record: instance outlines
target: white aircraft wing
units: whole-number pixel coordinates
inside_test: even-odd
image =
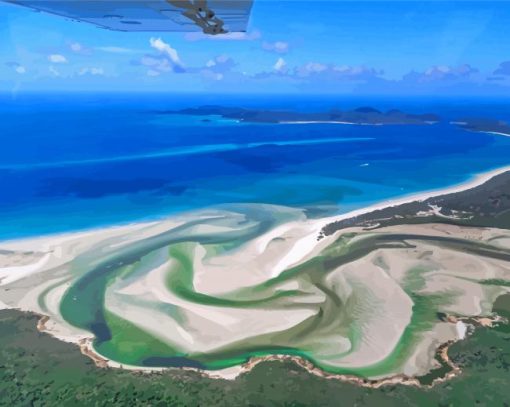
[[[75,20],[94,24],[100,27],[120,31],[169,31],[184,32],[201,30],[205,33],[214,35],[229,32],[241,32],[246,31],[253,0],[3,0],[10,3],[28,7],[35,10],[49,13]]]

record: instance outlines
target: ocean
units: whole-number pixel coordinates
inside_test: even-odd
[[[157,219],[199,209],[238,203],[260,203],[281,205],[306,209],[308,216],[317,217],[345,212],[388,199],[451,186],[465,181],[475,174],[510,164],[510,137],[468,132],[451,125],[449,121],[472,117],[510,120],[510,106],[505,100],[416,99],[360,98],[312,96],[280,96],[271,98],[248,95],[102,94],[0,94],[0,239],[9,239]],[[396,108],[409,113],[436,113],[443,119],[441,123],[425,126],[407,125],[367,126],[328,124],[251,124],[211,117],[205,122],[203,117],[162,114],[166,111],[211,104],[249,108],[318,111],[369,106],[383,110]]]

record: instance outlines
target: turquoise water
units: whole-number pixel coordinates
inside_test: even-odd
[[[28,236],[158,218],[179,212],[232,203],[267,203],[306,208],[312,216],[343,212],[385,199],[448,186],[464,181],[474,174],[510,164],[510,138],[466,132],[447,123],[467,117],[488,117],[506,120],[510,118],[509,104],[502,100],[461,102],[453,100],[367,100],[320,98],[301,99],[281,97],[270,100],[248,97],[216,98],[212,96],[138,95],[80,95],[0,95],[0,182],[0,238]],[[442,122],[432,126],[359,126],[328,124],[287,125],[283,124],[246,124],[211,116],[207,122],[197,117],[164,115],[165,110],[193,107],[212,103],[232,106],[321,111],[333,108],[345,109],[368,105],[381,109],[397,108],[412,113],[432,112],[442,116]]]

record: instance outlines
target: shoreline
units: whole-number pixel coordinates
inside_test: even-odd
[[[330,223],[341,221],[370,213],[375,211],[413,202],[421,202],[431,198],[466,191],[482,185],[496,176],[510,171],[510,165],[501,167],[485,172],[474,174],[466,181],[449,187],[430,190],[412,194],[398,198],[390,199],[342,214],[336,215],[326,218],[317,220],[317,223],[324,227]]]
[[[312,220],[313,224],[320,224],[324,226],[330,223],[352,218],[378,210],[413,202],[420,202],[435,197],[465,191],[481,185],[498,175],[510,171],[510,164],[505,166],[496,168],[488,171],[472,174],[466,181],[446,187],[422,191],[380,201],[367,206],[336,215],[329,216],[325,218],[317,219]],[[73,235],[86,234],[108,230],[116,230],[146,227],[168,221],[176,218],[182,217],[195,211],[186,211],[175,214],[142,221],[131,221],[124,223],[94,226],[94,227],[51,233],[40,235],[33,235],[0,239],[0,244],[6,244],[17,243],[27,241],[41,241]],[[213,210],[215,207],[207,207],[197,211],[202,211]],[[253,203],[253,205],[265,205],[258,203]],[[276,207],[282,205],[271,205]],[[251,205],[245,203],[241,205]]]
[[[291,362],[313,375],[329,380],[337,380],[367,388],[377,389],[384,386],[399,384],[421,388],[429,388],[458,376],[462,373],[461,368],[450,360],[448,353],[450,346],[460,341],[467,339],[474,330],[481,327],[488,328],[493,328],[495,324],[508,321],[497,315],[491,317],[484,316],[475,318],[447,316],[445,322],[454,324],[465,321],[470,328],[469,334],[440,344],[435,351],[436,359],[448,366],[450,370],[443,375],[435,378],[428,384],[421,383],[420,378],[425,376],[410,376],[403,374],[398,374],[378,379],[370,379],[350,374],[339,374],[327,372],[303,357],[290,355],[269,355],[251,358],[245,363],[234,367],[217,370],[210,370],[188,367],[143,367],[127,365],[107,359],[95,351],[92,345],[93,338],[83,338],[74,343],[79,347],[81,353],[92,360],[97,368],[106,369],[111,368],[125,370],[147,374],[177,371],[195,372],[204,377],[212,379],[235,380],[241,375],[249,373],[258,365],[265,362],[277,361],[282,362]],[[37,331],[54,336],[44,326],[49,321],[49,316],[37,314],[40,318],[37,324]],[[435,368],[425,375],[431,374]]]
[[[311,120],[307,121],[278,121],[277,124],[338,124],[342,125],[363,126],[393,126],[416,125],[433,125],[439,123],[436,121],[425,121],[422,123],[396,123],[374,122],[373,123],[367,122],[352,122],[346,121],[324,120]]]
[[[366,126],[380,126],[385,124],[383,123],[358,123],[354,122],[338,121],[329,121],[325,120],[323,121],[279,121],[278,124],[333,124],[352,125],[357,126],[355,125]]]
[[[399,383],[422,386],[415,377],[400,375],[391,376],[379,379],[363,379],[357,376],[332,374],[317,367],[310,362],[300,357],[283,355],[270,355],[250,359],[247,363],[225,369],[212,371],[190,368],[152,367],[130,366],[106,359],[96,352],[93,347],[93,337],[75,337],[61,338],[45,325],[51,320],[50,316],[39,314],[41,318],[36,326],[40,332],[46,332],[58,339],[77,344],[83,354],[92,359],[97,366],[105,368],[109,367],[144,372],[158,372],[176,369],[194,371],[211,378],[234,379],[240,375],[249,371],[260,362],[271,360],[291,360],[311,373],[318,376],[354,382],[367,387],[378,387],[382,385]],[[442,189],[428,191],[382,202],[342,214],[322,219],[310,221],[306,232],[296,243],[293,248],[284,259],[287,266],[294,264],[312,253],[317,245],[317,233],[327,224],[341,220],[348,219],[377,210],[412,202],[423,201],[433,197],[469,190],[485,183],[497,175],[510,171],[510,165],[486,172],[474,175],[466,182]],[[159,223],[154,221],[145,223],[135,223],[128,225],[94,229],[99,231],[106,229],[113,230],[129,228],[139,228],[149,224]],[[443,343],[435,351],[440,352],[442,346],[446,346],[445,354],[447,359],[448,346]],[[29,240],[37,240],[44,244],[45,236]],[[58,236],[84,233],[82,232],[58,234]],[[442,356],[444,363],[449,361]],[[451,377],[446,375],[444,381]]]
[[[508,137],[510,137],[510,134],[500,132],[488,131],[481,131],[481,132],[494,135],[498,135]]]

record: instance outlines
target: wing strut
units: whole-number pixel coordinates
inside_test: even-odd
[[[172,5],[181,9],[183,9],[182,14],[183,15],[191,20],[201,28],[205,34],[210,34],[214,35],[226,33],[227,32],[224,28],[224,22],[216,16],[215,12],[208,7],[207,0],[166,0]]]

